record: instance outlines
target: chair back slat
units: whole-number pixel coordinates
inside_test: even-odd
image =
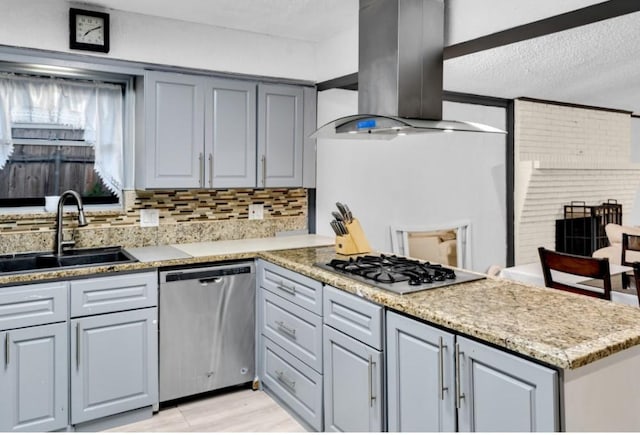
[[[639,306],[640,304],[640,262],[633,262],[632,265],[634,273],[634,279],[635,283],[636,291],[638,298]]]
[[[545,286],[552,288],[604,299],[611,300],[611,278],[608,258],[595,258],[563,253],[552,251],[540,246],[539,254],[545,282]],[[559,282],[553,279],[552,270],[594,279],[600,279],[603,281],[604,293],[595,290],[591,291],[580,287],[576,287],[566,283]]]

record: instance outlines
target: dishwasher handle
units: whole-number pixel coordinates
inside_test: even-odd
[[[194,269],[171,272],[165,272],[166,274],[163,280],[160,280],[167,283],[171,282],[193,280],[198,280],[202,283],[209,282],[219,282],[223,277],[228,276],[254,273],[252,267],[248,265],[243,265],[239,266],[234,266],[205,270]]]
[[[205,286],[209,284],[209,283],[218,284],[224,281],[222,277],[211,277],[209,278],[203,278],[198,280],[201,285]]]

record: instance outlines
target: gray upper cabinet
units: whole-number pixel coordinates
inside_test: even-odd
[[[386,349],[387,375],[388,431],[393,432],[454,432],[456,428],[456,411],[454,399],[453,355],[454,349],[454,335],[401,315],[387,311],[387,345]]]
[[[303,115],[304,95],[302,87],[282,85],[260,84],[258,91],[258,187],[301,187],[303,182],[304,119]]]
[[[256,84],[252,82],[246,82],[235,80],[211,79],[206,82],[205,137],[205,151],[207,160],[206,165],[208,172],[205,176],[207,181],[205,187],[221,188],[232,187],[256,187]]]
[[[142,127],[136,129],[136,188],[206,188],[315,187],[315,140],[308,138],[315,128],[315,89],[310,87],[264,84],[251,81],[152,71],[146,71],[142,85],[138,85],[138,100],[143,102],[137,105],[136,124]]]
[[[458,395],[458,431],[471,432],[553,432],[559,430],[557,371],[462,337],[457,337],[459,361],[459,390],[454,393]]]
[[[3,359],[0,368],[0,432],[20,431],[35,432],[43,432],[64,429],[67,425],[68,411],[67,322],[31,327],[6,331],[0,335],[3,340],[2,353]]]
[[[202,77],[179,74],[148,71],[145,76],[144,87],[144,112],[143,121],[138,116],[138,123],[143,122],[144,127],[138,129],[136,165],[136,181],[138,187],[151,188],[197,188],[203,185],[205,152],[204,147],[204,81]]]

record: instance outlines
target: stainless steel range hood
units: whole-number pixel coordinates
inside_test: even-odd
[[[360,0],[359,21],[358,114],[337,119],[318,129],[312,136],[318,138],[391,139],[400,135],[435,132],[463,131],[501,133],[506,132],[496,128],[472,122],[442,120],[442,102],[444,27],[444,0]]]

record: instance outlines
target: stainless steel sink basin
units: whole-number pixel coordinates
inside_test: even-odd
[[[96,266],[116,264],[137,262],[138,260],[120,247],[106,247],[104,248],[96,248],[76,249],[65,251],[63,255],[57,256],[51,252],[45,252],[18,254],[0,256],[0,274],[33,272],[37,271],[90,266]]]

